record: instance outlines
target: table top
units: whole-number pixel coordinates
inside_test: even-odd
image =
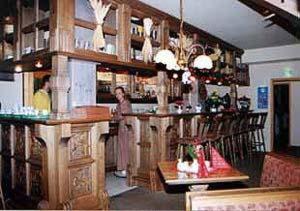
[[[177,162],[175,161],[167,161],[163,162],[157,163],[161,172],[165,182],[169,185],[182,185],[203,184],[215,183],[228,182],[232,182],[248,180],[249,178],[250,177],[240,172],[234,168],[228,169],[219,169],[212,171],[214,172],[209,172],[209,173],[208,177],[204,177],[200,178],[197,175],[193,174],[178,172],[177,169]]]

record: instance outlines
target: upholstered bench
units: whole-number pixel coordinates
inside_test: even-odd
[[[265,157],[263,167],[260,183],[261,187],[257,188],[236,189],[226,190],[190,192],[186,193],[186,210],[249,210],[300,210],[300,159],[289,156],[272,153],[268,153]]]
[[[267,210],[283,210],[287,211],[291,210],[300,210],[300,187],[282,188],[271,187],[267,188],[254,188],[242,189],[224,190],[210,191],[190,192],[186,193],[186,211],[195,210],[206,210],[212,211],[217,210],[219,211],[224,210]]]
[[[283,187],[300,186],[300,158],[297,158],[285,155],[278,154],[272,153],[268,153],[265,157],[263,167],[260,183],[261,188],[262,187]]]

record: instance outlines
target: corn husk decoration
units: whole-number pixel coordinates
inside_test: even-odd
[[[89,0],[92,7],[94,11],[95,19],[96,17],[97,26],[94,32],[93,38],[94,50],[97,51],[100,49],[105,47],[105,41],[103,33],[103,27],[104,19],[108,12],[110,8],[111,4],[104,5],[102,1],[103,0]]]
[[[153,21],[149,18],[145,18],[143,21],[144,27],[144,36],[145,38],[142,50],[143,60],[145,63],[152,62],[152,57],[153,53],[151,41],[150,37],[152,25],[153,25]]]
[[[222,53],[222,52],[219,47],[219,43],[218,45],[217,43],[216,48],[214,48],[214,54],[209,55],[209,57],[210,57],[212,61],[217,61],[220,57]]]

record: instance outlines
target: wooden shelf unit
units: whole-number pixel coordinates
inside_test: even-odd
[[[53,52],[57,54],[62,54],[68,57],[98,62],[104,62],[113,65],[124,65],[128,67],[144,69],[147,71],[156,69],[154,64],[146,64],[142,61],[130,57],[132,46],[141,49],[144,41],[144,37],[136,34],[131,34],[131,17],[138,17],[142,22],[142,18],[151,17],[157,29],[157,38],[152,40],[153,48],[157,49],[166,48],[168,45],[168,40],[170,32],[176,33],[179,29],[179,20],[165,13],[143,3],[138,1],[124,0],[109,0],[112,4],[111,8],[114,12],[112,16],[117,16],[112,20],[116,22],[111,24],[104,21],[103,31],[104,35],[114,37],[115,41],[115,54],[110,54],[103,52],[95,52],[91,49],[86,50],[83,48],[75,48],[75,42],[70,40],[68,47],[64,50],[56,50],[53,43],[46,47],[43,51]],[[55,30],[56,24],[61,24],[62,28],[66,23],[69,30],[65,30],[70,38],[75,37],[75,28],[78,27],[89,30],[94,30],[97,24],[91,19],[76,16],[74,11],[76,0],[64,0],[60,5],[64,5],[66,11],[58,11],[55,5],[58,0],[50,0],[50,6],[51,10],[50,17],[41,20],[36,16],[35,22],[20,28],[17,32],[17,37],[22,38],[17,41],[15,49],[20,52],[15,53],[16,60],[22,60],[26,55],[22,55],[22,50],[24,47],[24,35],[32,33],[31,36],[34,36],[32,48],[35,50],[28,55],[40,54],[37,52],[38,36],[39,30],[49,30],[50,35],[49,42],[57,41]],[[244,54],[242,50],[210,34],[189,24],[184,23],[184,31],[190,34],[194,33],[198,33],[201,40],[211,46],[219,42],[220,47],[224,52],[227,51],[235,52],[237,56]],[[58,12],[61,17],[66,19],[60,23],[56,23]],[[22,3],[19,7],[20,13],[18,13],[21,18],[16,18],[17,22],[22,19]],[[33,0],[35,11],[39,4],[41,0]],[[74,15],[73,19],[69,17],[72,12]],[[21,23],[16,23],[17,27]],[[64,16],[68,13],[68,17]],[[92,11],[86,11],[89,13]]]
[[[75,26],[78,26],[92,30],[95,30],[97,25],[96,23],[91,22],[76,18],[75,19]],[[113,28],[106,24],[104,24],[103,29],[104,34],[108,34],[111,35],[116,36],[118,32],[118,30]]]
[[[47,29],[48,32],[49,28],[49,18],[47,18],[42,20],[41,20],[35,23],[29,25],[23,28],[22,29],[22,33],[26,34],[29,33],[35,32],[36,27],[38,29]]]

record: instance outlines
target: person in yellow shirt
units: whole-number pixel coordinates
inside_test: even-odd
[[[49,114],[51,111],[51,100],[49,94],[50,88],[51,90],[50,81],[50,75],[45,75],[42,80],[42,84],[41,89],[40,89],[34,94],[33,103],[34,108],[40,111],[45,110],[47,110]]]

